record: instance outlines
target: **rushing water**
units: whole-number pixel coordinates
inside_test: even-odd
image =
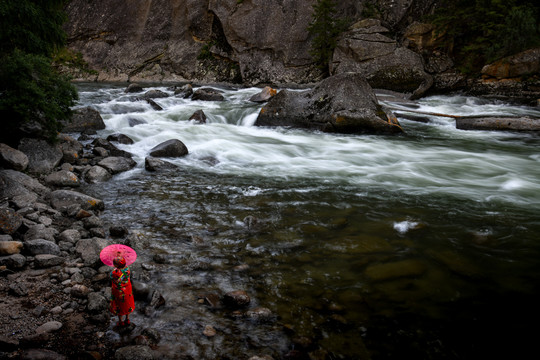
[[[225,89],[226,102],[205,102],[173,97],[154,100],[165,109],[156,112],[145,101],[137,101],[120,85],[80,84],[80,106],[92,106],[101,112],[107,126],[100,136],[123,132],[136,143],[119,147],[134,154],[138,167],[106,183],[88,186],[85,190],[106,200],[106,219],[129,227],[148,243],[139,260],[147,269],[137,268],[134,272],[160,290],[168,303],[157,311],[133,315],[138,328],[153,327],[163,334],[156,352],[165,358],[224,359],[246,359],[255,355],[270,355],[276,358],[332,359],[382,359],[399,358],[436,359],[466,359],[507,356],[518,358],[535,348],[540,299],[540,139],[537,135],[503,132],[457,131],[453,119],[432,116],[427,124],[399,118],[406,134],[397,136],[339,135],[281,128],[253,127],[260,106],[247,100],[260,89]],[[414,103],[415,111],[461,115],[500,114],[529,114],[540,118],[540,110],[462,96],[433,96]],[[264,306],[274,314],[263,322],[239,316],[226,308],[214,309],[197,301],[208,293],[223,294],[232,290],[247,290],[252,300],[248,310]],[[151,173],[144,171],[144,159],[151,147],[171,138],[180,139],[190,149],[187,157],[169,160],[179,166],[175,172]],[[187,120],[197,109],[204,109],[209,123],[202,125]],[[201,333],[210,324],[218,331],[215,337],[206,337]],[[411,104],[393,103],[380,96],[380,102],[410,110]],[[157,255],[167,259],[165,264],[153,262]],[[144,123],[129,127],[130,118]],[[167,87],[158,88],[173,95]]]

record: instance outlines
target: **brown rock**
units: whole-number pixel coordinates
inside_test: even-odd
[[[0,241],[0,255],[9,255],[21,253],[20,252],[23,246],[23,243],[19,241]]]
[[[223,298],[223,301],[227,306],[235,308],[247,306],[250,302],[250,298],[246,291],[240,290],[235,290],[237,291],[232,291],[225,294]]]

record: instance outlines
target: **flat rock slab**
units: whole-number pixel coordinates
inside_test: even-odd
[[[71,205],[75,204],[79,205],[82,209],[87,210],[104,210],[104,204],[102,200],[98,199],[92,197],[78,192],[67,190],[56,190],[51,193],[51,206],[55,209],[60,211],[67,210]]]

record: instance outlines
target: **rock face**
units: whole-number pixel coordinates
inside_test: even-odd
[[[338,41],[332,61],[330,70],[333,75],[345,72],[358,72],[365,77],[372,87],[408,93],[413,93],[417,97],[423,94],[433,83],[432,77],[425,72],[422,57],[418,54],[406,48],[400,46],[398,42],[386,36],[389,30],[381,25],[379,20],[367,19],[357,23]]]
[[[371,88],[361,75],[357,73],[344,73],[329,78],[318,84],[313,90],[302,92],[294,92],[283,90],[275,96],[262,109],[254,125],[261,126],[287,126],[312,129],[326,132],[349,133],[400,133],[402,130],[397,120],[390,112],[386,113],[379,104]]]

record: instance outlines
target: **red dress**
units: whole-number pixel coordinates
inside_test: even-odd
[[[116,268],[112,271],[110,276],[112,281],[112,294],[109,306],[109,311],[114,315],[127,315],[134,311],[135,307],[134,299],[132,291],[132,287],[130,279],[130,272],[129,267],[126,266],[121,269]]]

